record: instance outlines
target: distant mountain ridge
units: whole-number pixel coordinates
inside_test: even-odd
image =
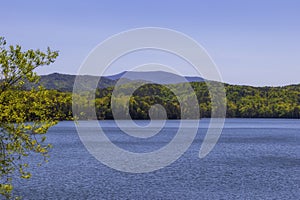
[[[118,74],[108,76],[104,76],[112,80],[117,80],[123,77],[130,80],[142,80],[150,82],[155,82],[159,81],[159,83],[164,84],[175,84],[184,82],[188,81],[189,82],[202,82],[205,80],[204,79],[199,77],[185,76],[179,76],[179,75],[168,72],[162,71],[145,71],[147,72],[141,71],[125,71]]]
[[[204,80],[203,78],[199,77],[186,76],[184,77],[168,72],[162,71],[149,71],[145,72],[129,71],[125,71],[118,74],[108,76],[104,76],[100,78],[99,76],[86,75],[75,75],[55,73],[50,74],[46,75],[42,75],[39,84],[43,86],[47,89],[52,89],[65,92],[72,92],[75,79],[78,76],[80,77],[82,84],[82,88],[85,89],[91,88],[94,83],[100,79],[100,81],[97,86],[97,88],[105,88],[114,86],[122,78],[122,84],[136,81],[140,81],[152,83],[167,84],[175,84],[184,82],[188,81],[189,82],[203,82]],[[32,84],[27,84],[26,88],[32,87]]]
[[[64,92],[72,92],[73,90],[73,86],[75,81],[76,75],[63,74],[57,73],[51,73],[53,74],[46,75],[42,75],[40,79],[39,85],[41,85],[47,89],[52,90],[52,89]],[[95,76],[87,75],[81,75],[80,77],[82,81],[84,84],[83,88],[88,88],[92,86],[95,82],[96,81],[98,81],[99,77]],[[116,82],[116,81],[108,79],[104,77],[101,77],[101,82],[97,84],[99,88],[103,88],[113,86]],[[27,86],[31,88],[32,85]]]

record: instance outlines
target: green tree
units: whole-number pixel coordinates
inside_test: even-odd
[[[58,119],[62,117],[53,113],[53,109],[57,105],[57,100],[50,95],[49,92],[40,87],[35,87],[28,91],[22,91],[20,90],[25,83],[38,83],[39,78],[34,71],[36,68],[53,63],[58,55],[58,51],[51,51],[49,47],[45,53],[39,50],[30,50],[22,51],[21,46],[17,45],[12,45],[8,46],[4,38],[0,36],[0,128],[0,194],[8,199],[12,197],[13,186],[12,181],[13,174],[18,174],[19,177],[26,179],[30,178],[31,174],[27,171],[30,163],[24,162],[24,157],[37,154],[42,156],[42,160],[47,160],[48,154],[48,150],[52,145],[44,143],[46,138],[44,135],[50,127],[56,124]]]

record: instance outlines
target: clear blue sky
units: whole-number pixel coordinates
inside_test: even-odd
[[[224,81],[228,83],[254,85],[285,85],[295,83],[300,83],[300,1],[294,0],[251,0],[247,1],[239,0],[228,0],[224,1],[214,0],[203,1],[199,0],[190,1],[158,0],[147,1],[140,0],[74,1],[63,1],[59,0],[45,1],[24,1],[9,0],[1,2],[0,21],[1,19],[0,35],[5,36],[8,42],[12,44],[20,44],[27,48],[37,48],[44,49],[49,46],[60,51],[60,56],[54,65],[38,70],[41,75],[55,72],[75,74],[88,53],[99,43],[108,37],[119,32],[134,28],[150,26],[169,28],[185,33],[195,39],[206,49],[217,65],[222,75]],[[116,67],[113,73],[117,73],[123,69]]]

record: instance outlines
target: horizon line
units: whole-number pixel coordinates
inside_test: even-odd
[[[172,73],[172,72],[168,72],[163,70],[147,71],[125,71],[127,70],[118,73],[105,75],[103,76],[94,75],[90,74],[74,74],[58,72],[57,71],[50,73],[45,74],[41,74],[37,73],[39,77],[40,76],[47,76],[53,74],[69,75],[74,76],[86,76],[103,77],[107,77],[116,75],[121,74],[125,72],[145,72],[143,73],[152,72],[162,72],[171,73],[175,75],[181,76],[180,75]],[[248,84],[242,83],[234,83],[224,82],[225,81],[221,82],[224,84],[240,86],[246,86],[259,88],[268,87],[280,87],[295,86],[300,85],[300,83],[291,83],[283,85],[256,85],[256,86]],[[206,79],[203,78],[204,77],[189,75],[183,75],[184,77],[193,78],[201,78],[205,81]],[[209,81],[208,79],[207,81]],[[214,81],[213,79],[212,81]]]

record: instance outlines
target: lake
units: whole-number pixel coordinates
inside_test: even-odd
[[[117,171],[104,165],[93,157],[85,148],[79,138],[73,122],[69,121],[61,122],[50,129],[47,135],[47,141],[54,146],[50,154],[50,161],[39,167],[33,166],[33,177],[29,180],[20,180],[15,183],[16,194],[22,195],[24,199],[300,199],[300,121],[284,119],[227,119],[221,137],[212,151],[203,160],[198,157],[200,146],[206,132],[209,119],[202,119],[196,138],[190,147],[177,161],[166,167],[150,173],[134,174]],[[134,138],[122,133],[113,121],[101,121],[100,123],[109,138],[120,147],[135,152],[150,152],[161,148],[173,138],[178,127],[179,121],[171,120],[165,124],[164,130],[149,139]],[[95,127],[89,127],[89,121],[83,123],[92,131]],[[32,162],[38,162],[40,158],[32,158]],[[147,121],[139,121],[138,123],[147,124]]]

